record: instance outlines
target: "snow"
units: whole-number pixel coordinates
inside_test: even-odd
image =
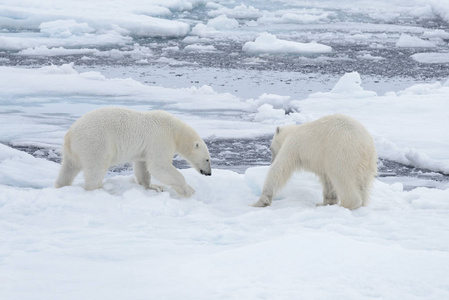
[[[449,39],[449,32],[444,31],[446,30],[437,29],[437,30],[428,31],[424,32],[422,36],[425,38],[436,38],[445,39]]]
[[[272,207],[260,210],[249,206],[259,196],[268,167],[253,167],[242,174],[214,168],[212,177],[201,176],[192,169],[181,170],[187,181],[198,191],[191,199],[181,199],[171,190],[161,193],[145,190],[136,184],[131,174],[108,175],[101,190],[86,192],[82,187],[82,176],[76,179],[74,186],[58,189],[51,187],[60,165],[24,153],[0,144],[0,230],[5,244],[1,247],[2,267],[0,289],[8,299],[32,299],[36,293],[51,298],[78,299],[87,293],[93,298],[104,297],[117,300],[121,295],[175,299],[182,293],[183,297],[199,299],[232,298],[257,299],[261,295],[283,299],[307,295],[321,299],[366,299],[373,297],[392,299],[399,296],[410,299],[442,299],[447,297],[449,284],[444,270],[449,267],[447,235],[449,186],[441,186],[437,189],[424,187],[405,192],[402,184],[376,181],[369,206],[352,212],[340,207],[314,207],[321,199],[321,186],[314,174],[298,173],[276,198]],[[211,87],[174,89],[145,85],[131,79],[107,78],[98,72],[78,72],[72,64],[35,69],[1,67],[2,81],[7,83],[2,90],[2,143],[61,145],[63,133],[75,118],[96,107],[117,103],[143,110],[162,107],[177,109],[179,116],[189,122],[205,137],[213,133],[215,137],[236,136],[243,127],[245,136],[273,133],[274,125],[307,121],[329,113],[340,112],[355,116],[374,134],[380,157],[448,173],[447,108],[448,86],[439,83],[415,85],[400,92],[382,95],[362,89],[362,79],[358,73],[349,73],[343,76],[329,93],[317,93],[299,101],[281,95],[265,94],[256,99],[240,99],[228,94],[217,93]],[[220,107],[241,116],[249,114],[254,116],[239,121],[223,118],[215,121],[206,115],[188,112],[191,105],[200,110]],[[300,108],[298,113],[284,114],[291,107]],[[120,287],[133,286],[132,292]]]
[[[41,45],[43,46],[39,46],[22,50],[18,52],[18,55],[31,56],[56,56],[71,55],[90,54],[94,54],[99,53],[99,51],[95,49],[82,48],[80,49],[66,49],[62,47],[57,47],[49,48],[45,45]]]
[[[234,8],[228,8],[223,6],[219,6],[214,10],[211,11],[207,14],[211,17],[216,17],[221,15],[225,15],[228,17],[236,19],[242,19],[257,18],[261,16],[263,14],[260,10],[249,5],[249,6],[242,4],[241,5],[233,7]]]
[[[81,4],[77,2],[52,0],[37,4],[33,1],[25,0],[16,1],[8,0],[1,3],[0,7],[5,13],[0,19],[0,23],[3,28],[38,30],[38,33],[31,33],[27,36],[17,36],[11,33],[3,33],[0,37],[0,49],[21,50],[40,46],[63,47],[73,47],[74,45],[99,46],[130,43],[132,39],[128,36],[156,37],[177,37],[187,35],[190,30],[190,24],[174,20],[170,20],[148,15],[148,12],[158,12],[162,15],[171,14],[171,10],[187,10],[192,9],[193,5],[197,5],[197,1],[178,0],[168,1],[153,0],[142,3],[136,0],[128,1],[85,1]]]
[[[314,42],[310,43],[304,43],[289,41],[278,39],[275,35],[267,33],[262,33],[256,38],[254,42],[248,42],[243,45],[243,51],[254,53],[288,53],[292,54],[311,53],[327,53],[332,51],[332,48],[328,46]]]
[[[331,91],[331,94],[336,95],[342,95],[343,97],[347,97],[349,93],[353,97],[361,98],[368,97],[376,96],[377,94],[371,91],[365,91],[361,86],[362,81],[359,73],[355,72],[346,73],[336,84]]]
[[[326,12],[321,11],[307,10],[301,10],[303,11],[298,11],[283,13],[276,13],[272,15],[268,14],[258,18],[257,22],[261,24],[281,23],[286,24],[290,23],[305,24],[319,23],[322,22],[329,21],[329,17],[333,17],[333,14]]]
[[[213,52],[217,50],[213,45],[206,45],[194,44],[192,45],[187,45],[184,49],[184,51],[201,52]]]
[[[442,0],[435,0],[431,1],[431,6],[434,12],[440,17],[447,22],[449,22],[449,8],[446,1]]]
[[[430,63],[428,64],[437,63],[449,63],[449,53],[443,53],[428,52],[424,53],[417,53],[412,55],[411,57],[415,60],[421,63]]]
[[[74,35],[64,38],[47,37],[36,33],[29,33],[30,37],[18,37],[9,35],[5,36],[0,36],[0,48],[7,50],[19,50],[44,46],[49,47],[72,47],[76,45],[88,46],[92,46],[96,47],[101,46],[106,46],[118,44],[119,45],[123,45],[131,42],[131,38],[123,36],[119,33],[113,30],[95,34],[86,33],[82,35]]]
[[[301,3],[291,0],[266,1],[140,0],[47,1],[5,0],[0,4],[0,189],[0,298],[9,300],[56,299],[276,299],[449,299],[449,183],[443,174],[449,174],[449,78],[380,78],[361,74],[344,65],[347,60],[360,59],[367,65],[378,65],[391,58],[376,49],[395,49],[420,67],[447,68],[449,6],[443,0],[422,0],[310,1]],[[368,206],[352,211],[336,206],[316,207],[322,200],[321,184],[315,175],[303,172],[295,174],[269,207],[262,209],[250,206],[259,198],[269,166],[253,166],[239,173],[213,165],[212,176],[206,178],[191,168],[179,170],[196,192],[190,199],[180,198],[171,188],[161,193],[138,186],[131,171],[107,173],[102,190],[84,191],[82,173],[69,188],[53,189],[60,164],[37,157],[41,148],[49,150],[49,159],[58,156],[65,132],[75,120],[87,112],[103,106],[126,107],[142,111],[164,108],[191,125],[205,140],[271,137],[277,126],[310,121],[335,112],[350,115],[364,124],[372,135],[380,158],[429,170],[426,179],[401,176],[377,177]],[[277,56],[302,57],[304,64],[321,62],[323,66],[338,61],[339,71],[334,74],[302,73],[261,68]],[[226,49],[245,50],[242,70],[201,68],[201,62],[187,61],[186,53],[219,60]],[[338,47],[363,47],[351,57],[336,54]],[[89,63],[83,66],[69,61],[76,56]],[[32,155],[12,147],[30,147]],[[20,65],[26,59],[46,62]],[[151,44],[154,40],[165,42],[159,49]],[[145,45],[135,42],[149,39]]]
[[[0,202],[2,225],[2,269],[0,285],[3,294],[9,299],[33,299],[36,294],[45,295],[47,299],[109,298],[118,299],[123,297],[176,299],[181,296],[198,299],[225,299],[234,298],[257,299],[262,295],[282,299],[307,296],[323,299],[368,299],[372,297],[391,299],[399,296],[411,299],[443,299],[448,296],[446,271],[449,266],[447,241],[448,191],[422,188],[406,192],[397,184],[389,185],[376,181],[370,206],[353,212],[339,207],[314,207],[319,198],[319,184],[314,175],[299,173],[291,180],[297,183],[288,186],[268,209],[257,209],[249,206],[257,197],[268,167],[250,168],[245,175],[223,170],[215,170],[212,177],[203,177],[191,169],[181,171],[197,192],[191,199],[180,199],[171,192],[158,193],[144,190],[135,183],[131,176],[116,176],[106,179],[104,189],[91,192],[83,191],[79,179],[74,186],[58,189],[51,188],[51,179],[58,170],[58,164],[29,157],[20,157],[22,161],[30,160],[46,186],[31,188],[12,185],[2,181]],[[15,153],[2,146],[2,165],[14,165]],[[22,172],[21,183],[36,182],[35,174]],[[20,172],[22,165],[17,164],[8,172]]]
[[[365,54],[358,57],[363,59],[377,61],[386,59],[384,57],[376,56],[374,56],[368,53],[369,54]]]
[[[269,104],[264,104],[259,107],[258,107],[257,111],[258,111],[254,118],[255,121],[260,122],[268,121],[272,122],[274,120],[283,120],[285,117],[285,111],[282,109],[277,109],[273,108],[273,106]]]
[[[412,36],[407,34],[402,34],[396,44],[397,47],[410,48],[432,48],[437,46],[433,43],[433,42],[421,39],[422,38]]]
[[[270,53],[285,50],[289,53],[303,52],[304,45],[295,45],[291,43],[298,34],[311,37],[313,43],[307,43],[306,52],[330,52],[330,48],[325,47],[329,30],[363,30],[358,35],[337,33],[332,41],[359,42],[365,41],[376,34],[393,32],[403,34],[397,41],[399,47],[433,47],[437,44],[445,45],[434,38],[444,39],[448,33],[441,29],[430,31],[421,27],[392,24],[365,24],[346,19],[337,11],[344,10],[357,15],[363,14],[367,17],[389,23],[393,23],[398,20],[413,18],[421,20],[440,18],[447,20],[448,8],[440,1],[436,0],[429,2],[422,0],[407,1],[395,0],[393,5],[387,1],[378,1],[371,5],[367,2],[366,7],[355,5],[350,1],[315,1],[299,7],[295,1],[276,1],[272,3],[263,3],[260,8],[244,3],[233,5],[227,1],[181,0],[164,1],[160,0],[141,1],[133,0],[124,2],[116,0],[110,1],[99,0],[78,2],[49,0],[41,3],[29,0],[5,0],[0,5],[3,13],[0,17],[0,25],[5,29],[0,34],[0,49],[18,51],[45,46],[49,48],[72,48],[76,46],[87,48],[94,48],[131,45],[135,37],[147,38],[151,37],[174,38],[196,35],[207,38],[242,41],[250,43],[261,34],[268,33],[274,35],[290,33],[284,42],[279,36],[275,50],[263,49]],[[189,12],[199,7],[206,10],[208,20],[189,19]],[[317,28],[322,28],[320,32],[309,32]],[[286,9],[286,5],[293,6]]]
[[[239,24],[237,20],[229,18],[225,15],[221,15],[217,17],[208,21],[207,25],[216,29],[226,29],[237,28]]]

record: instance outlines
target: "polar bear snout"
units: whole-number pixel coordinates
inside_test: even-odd
[[[200,165],[197,169],[198,172],[203,175],[207,176],[211,176],[211,168],[210,159],[206,159],[205,163],[203,163],[201,167]]]
[[[200,174],[207,176],[211,176],[211,170],[210,169],[207,171],[206,171],[202,169],[200,169]]]

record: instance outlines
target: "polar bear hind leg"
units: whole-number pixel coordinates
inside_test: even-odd
[[[323,203],[316,204],[318,205],[316,206],[320,206],[333,205],[338,204],[338,198],[336,192],[332,183],[327,175],[323,175],[319,177],[323,186]]]
[[[55,185],[56,188],[60,188],[66,186],[70,186],[75,178],[80,172],[81,171],[81,167],[78,161],[72,156],[68,153],[64,153],[63,159],[61,164],[61,168],[57,179]]]
[[[98,165],[91,165],[89,168],[83,169],[85,178],[85,182],[84,186],[87,191],[89,191],[97,189],[102,188],[103,184],[103,180],[108,170],[109,166],[106,164],[102,164]]]
[[[347,179],[338,177],[331,180],[335,183],[334,186],[341,206],[350,209],[356,209],[362,206],[363,202],[361,190],[361,186],[356,179],[348,181]]]

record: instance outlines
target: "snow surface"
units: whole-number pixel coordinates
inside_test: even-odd
[[[411,57],[415,60],[421,63],[427,63],[431,64],[438,63],[449,63],[449,53],[441,53],[428,52],[424,53],[417,53],[412,55]]]
[[[77,179],[74,186],[58,189],[52,187],[59,165],[24,153],[0,144],[0,182],[1,256],[0,290],[7,299],[34,299],[34,295],[45,295],[45,299],[109,298],[165,298],[225,299],[234,298],[257,299],[263,297],[282,299],[309,297],[324,299],[368,299],[372,298],[443,299],[449,296],[448,268],[449,188],[447,184],[435,189],[422,187],[406,192],[401,183],[376,182],[369,206],[352,212],[340,207],[314,207],[321,199],[321,186],[312,174],[298,173],[268,209],[258,209],[248,206],[258,199],[268,167],[249,168],[244,175],[214,168],[212,177],[203,177],[191,169],[181,170],[197,193],[190,199],[181,199],[171,191],[160,193],[143,190],[129,174],[108,176],[101,190],[86,192],[82,187],[82,176]],[[448,86],[442,83],[415,85],[403,91],[380,96],[361,87],[361,77],[356,73],[346,73],[329,93],[314,93],[306,99],[294,101],[284,96],[265,94],[256,99],[240,99],[230,94],[219,94],[210,87],[174,89],[145,85],[131,79],[107,79],[99,72],[77,72],[71,64],[37,69],[1,68],[2,96],[1,138],[3,143],[39,145],[61,145],[64,132],[77,117],[94,108],[114,104],[141,109],[164,108],[172,111],[195,127],[204,137],[255,136],[271,133],[274,125],[311,120],[332,112],[346,113],[362,121],[374,135],[379,154],[387,158],[447,173],[449,169],[447,150],[449,146],[447,108]],[[218,108],[234,116],[215,120],[210,115]],[[287,107],[300,109],[299,113],[284,114]]]
[[[331,56],[340,45],[368,46],[359,59],[375,64],[385,60],[368,49],[396,48],[423,65],[446,64],[448,31],[438,26],[440,21],[449,22],[449,5],[443,0],[368,0],[359,2],[322,0],[302,2],[291,0],[264,1],[140,0],[47,1],[5,0],[0,3],[0,62],[24,59],[71,59],[78,55],[86,62],[106,60],[119,64],[126,59],[132,61],[132,72],[123,67],[79,66],[73,63],[0,67],[0,298],[9,300],[60,299],[392,299],[449,299],[449,185],[447,181],[406,189],[405,184],[414,178],[383,177],[376,180],[369,205],[354,211],[335,206],[315,207],[321,201],[321,186],[314,174],[298,173],[277,196],[272,206],[263,209],[251,207],[260,194],[268,166],[250,167],[243,174],[213,167],[212,177],[202,176],[191,168],[180,170],[197,193],[189,199],[180,198],[170,189],[162,193],[146,190],[136,184],[131,172],[110,173],[105,177],[103,189],[87,192],[82,188],[82,173],[72,186],[59,189],[52,188],[60,165],[13,148],[19,146],[49,149],[50,158],[58,154],[65,132],[78,117],[93,109],[106,106],[121,106],[139,110],[166,109],[188,123],[205,139],[250,138],[272,135],[276,126],[309,121],[331,113],[343,113],[359,119],[372,133],[380,158],[430,170],[433,177],[449,173],[449,78],[441,80],[382,78],[380,87],[374,88],[376,77],[363,76],[356,72],[316,76],[321,85],[311,86],[303,79],[316,75],[281,72],[222,69],[222,73],[184,67],[197,62],[184,62],[180,53],[221,54],[223,44],[236,43],[238,51],[245,50],[247,65],[263,65],[270,55],[303,56],[306,62],[350,61],[346,55]],[[151,78],[128,75],[156,71],[157,65],[184,66],[177,74],[194,70],[210,80],[211,84],[198,84],[186,76],[176,79],[168,68],[166,79],[154,84]],[[152,38],[166,40],[161,56],[151,44],[141,45],[135,40]],[[236,80],[244,75],[253,76],[257,81]],[[289,86],[284,83],[299,78],[303,80]],[[200,14],[192,13],[200,6]]]
[[[243,51],[254,53],[324,53],[331,52],[332,48],[328,46],[316,43],[303,43],[281,40],[274,35],[267,33],[261,33],[254,42],[249,42],[245,43],[243,47]]]
[[[447,272],[449,265],[447,235],[449,190],[420,188],[405,193],[401,185],[376,182],[370,206],[352,212],[337,206],[315,207],[320,197],[320,184],[312,174],[300,173],[291,180],[298,184],[289,184],[268,209],[257,209],[249,206],[258,196],[268,167],[250,168],[244,175],[224,170],[214,170],[212,177],[203,177],[191,169],[181,171],[197,192],[191,199],[180,199],[171,192],[158,193],[145,190],[136,184],[131,176],[117,176],[106,179],[103,189],[87,193],[80,185],[80,179],[74,186],[58,189],[51,187],[59,165],[1,145],[1,168],[0,211],[2,236],[0,286],[3,299],[36,299],[36,295],[51,299],[123,299],[180,299],[257,299],[264,297],[279,299],[303,298],[332,299],[395,299],[399,297],[410,299],[445,299],[449,294]],[[27,166],[33,166],[33,172],[27,171]]]
[[[407,34],[402,34],[396,44],[397,47],[416,48],[432,48],[437,46],[433,43],[434,42],[424,40],[418,37],[411,36]]]

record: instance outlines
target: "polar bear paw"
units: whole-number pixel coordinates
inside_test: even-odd
[[[271,199],[264,195],[262,195],[257,202],[252,205],[254,207],[263,207],[270,206],[271,204]]]
[[[160,185],[150,184],[148,188],[149,189],[154,190],[159,193],[162,192],[164,192],[165,188],[164,187]]]
[[[195,190],[187,184],[181,187],[173,187],[178,194],[182,196],[187,198],[191,196],[195,193]]]

